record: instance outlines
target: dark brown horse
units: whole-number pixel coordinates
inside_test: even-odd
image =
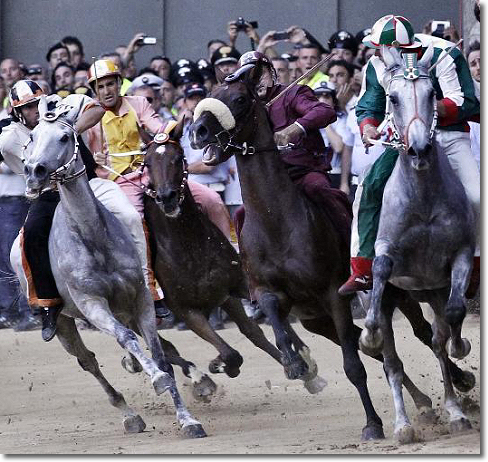
[[[349,274],[349,251],[341,242],[328,216],[315,205],[307,200],[291,181],[279,156],[264,106],[259,101],[254,92],[256,81],[247,79],[245,66],[238,72],[243,78],[238,75],[213,91],[211,95],[196,108],[192,139],[194,147],[207,149],[203,160],[210,165],[219,163],[236,154],[243,199],[246,207],[246,215],[239,242],[244,266],[248,272],[254,296],[272,324],[278,346],[285,358],[285,369],[288,376],[297,377],[307,373],[307,366],[302,358],[304,345],[298,337],[290,332],[286,319],[290,312],[296,315],[307,330],[325,336],[341,346],[345,373],[358,390],[367,416],[367,423],[362,434],[363,439],[383,438],[382,422],[374,410],[367,387],[365,370],[357,351],[361,329],[353,324],[349,304],[351,299],[338,296],[337,289]],[[432,330],[423,316],[419,305],[405,298],[403,306],[416,334],[426,344],[432,348]],[[418,408],[432,413],[432,402],[407,378],[404,383]],[[468,389],[474,385],[472,373],[464,373],[451,363],[460,387]],[[399,297],[392,293],[389,305],[392,313],[395,307],[393,300]]]
[[[165,294],[165,299],[171,310],[199,336],[213,345],[220,355],[210,363],[209,368],[212,373],[224,372],[232,378],[239,374],[243,359],[238,351],[229,346],[209,325],[208,316],[214,307],[221,306],[249,340],[282,364],[282,356],[279,350],[268,341],[255,321],[247,317],[240,299],[249,297],[248,287],[238,254],[223,234],[200,209],[192,196],[186,180],[186,161],[182,149],[176,141],[165,139],[163,143],[152,142],[146,151],[145,164],[149,171],[153,199],[146,197],[145,216],[151,231],[155,274]]]

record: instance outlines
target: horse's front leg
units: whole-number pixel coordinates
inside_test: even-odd
[[[380,255],[375,258],[373,262],[373,288],[371,302],[367,314],[365,322],[365,328],[361,334],[359,344],[362,352],[373,357],[381,353],[383,346],[383,335],[380,328],[381,306],[383,294],[386,284],[391,274],[393,266],[393,261],[386,255]]]
[[[445,309],[445,321],[450,325],[451,339],[447,346],[449,355],[454,358],[461,359],[468,355],[471,349],[470,342],[466,339],[461,337],[462,324],[466,314],[466,309],[464,301],[464,295],[469,283],[469,279],[472,265],[472,251],[465,249],[456,256],[453,263],[451,271],[451,291]]]
[[[275,337],[276,345],[282,354],[282,363],[284,367],[286,377],[291,380],[302,378],[310,371],[307,364],[300,354],[293,350],[292,345],[292,341],[288,332],[279,314],[280,304],[278,297],[274,293],[268,292],[263,292],[258,297],[258,305],[268,318],[273,330]]]

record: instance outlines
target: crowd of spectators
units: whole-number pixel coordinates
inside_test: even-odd
[[[136,54],[145,45],[143,32],[136,34],[126,46],[120,46],[98,57],[112,59],[121,70],[123,78],[121,94],[144,96],[162,120],[184,121],[181,143],[187,158],[190,178],[218,192],[232,213],[242,202],[235,162],[232,158],[225,164],[210,168],[201,162],[201,151],[191,148],[188,131],[193,111],[200,100],[206,97],[221,77],[236,71],[241,53],[249,50],[237,50],[235,46],[238,35],[245,34],[250,40],[250,47],[265,54],[272,60],[279,83],[286,84],[296,81],[311,87],[318,99],[335,107],[338,120],[321,131],[331,160],[332,170],[330,174],[332,185],[348,194],[352,202],[359,174],[382,153],[384,148],[378,145],[365,150],[355,116],[355,105],[359,95],[365,66],[369,58],[375,50],[364,46],[361,41],[371,30],[363,29],[354,34],[343,29],[332,33],[327,44],[322,44],[304,27],[292,26],[283,31],[269,31],[261,37],[254,25],[241,19],[227,24],[228,41],[213,39],[208,42],[205,56],[195,61],[179,56],[154,56],[146,63],[136,63]],[[62,97],[72,93],[80,93],[95,97],[87,81],[90,64],[86,60],[82,40],[73,36],[66,36],[50,47],[44,58],[44,63],[24,63],[13,57],[7,57],[0,61],[0,121],[11,113],[8,96],[11,87],[21,79],[36,80],[46,94],[57,94]],[[476,41],[469,44],[466,56],[479,99],[480,75],[480,43]],[[12,173],[0,162],[0,202],[13,194],[22,195],[22,187],[10,188],[4,187]],[[12,296],[5,297],[3,288],[0,292],[0,327],[10,327],[14,321],[6,316],[10,309],[4,302],[12,303]],[[470,122],[473,154],[480,163],[480,123]],[[6,250],[11,239],[2,237],[1,271],[10,273]],[[457,42],[460,36],[452,24],[441,33],[444,38]],[[325,65],[304,79],[299,78],[328,55],[332,55]],[[275,48],[279,42],[289,45],[288,52],[279,54]],[[434,34],[431,20],[424,28],[423,33]],[[19,313],[26,310],[25,302]],[[0,285],[5,288],[4,278]],[[20,303],[18,296],[14,303]]]

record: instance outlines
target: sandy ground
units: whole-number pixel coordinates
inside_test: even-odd
[[[397,345],[406,370],[417,385],[432,398],[440,421],[436,426],[422,426],[416,422],[416,410],[410,397],[406,398],[407,411],[416,427],[421,441],[407,445],[399,445],[393,438],[393,411],[391,394],[379,363],[362,355],[368,374],[369,387],[376,410],[383,420],[386,440],[362,443],[359,438],[366,419],[358,395],[343,373],[340,350],[328,341],[306,331],[295,323],[298,333],[310,347],[319,367],[319,373],[328,380],[328,385],[319,395],[311,395],[297,382],[287,381],[280,366],[240,335],[234,326],[220,332],[224,338],[241,352],[245,360],[240,376],[234,380],[222,375],[212,376],[218,385],[217,395],[209,405],[192,399],[189,382],[178,369],[177,376],[179,386],[189,408],[202,423],[209,438],[186,440],[177,426],[169,395],[156,396],[147,377],[140,374],[130,375],[120,366],[121,350],[114,340],[99,332],[83,331],[82,335],[90,349],[95,352],[106,376],[145,420],[148,428],[141,434],[125,434],[118,411],[109,404],[105,394],[94,378],[79,367],[76,361],[64,351],[57,340],[46,344],[41,341],[40,332],[16,333],[11,330],[0,330],[0,453],[7,454],[262,454],[362,454],[369,453],[480,454],[480,372],[479,317],[470,315],[465,322],[464,334],[472,343],[472,353],[459,364],[476,375],[478,385],[462,399],[474,429],[462,434],[450,435],[446,412],[442,409],[443,391],[438,363],[433,354],[412,336],[411,330],[401,314],[395,321]],[[208,361],[216,356],[214,349],[190,332],[181,332],[174,330],[160,332],[179,347],[180,352],[203,370],[207,370]],[[269,326],[263,326],[268,339],[273,337]]]

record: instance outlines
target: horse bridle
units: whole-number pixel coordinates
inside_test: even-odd
[[[395,123],[393,112],[391,111],[390,88],[392,82],[401,78],[414,81],[417,79],[430,79],[429,74],[422,74],[411,69],[407,69],[405,72],[394,75],[389,80],[386,91],[386,103],[385,118],[378,128],[379,133],[388,126],[392,134],[392,141],[388,142],[379,140],[369,140],[375,142],[372,144],[379,144],[392,147],[396,149],[404,151],[408,145],[408,129],[414,120],[420,120],[423,125],[427,126],[427,123],[418,115],[416,106],[415,113],[406,126],[405,133],[402,137]],[[438,114],[437,109],[437,101],[434,96],[434,113],[429,135],[429,140],[431,143],[435,135],[435,130],[437,123]],[[391,73],[398,69],[400,66],[396,66],[386,71]],[[414,86],[415,104],[417,104],[417,99]]]
[[[146,145],[146,149],[153,143],[163,146],[168,143],[175,145],[182,155],[183,169],[183,174],[182,181],[177,192],[178,196],[178,205],[181,205],[185,198],[185,187],[188,181],[188,163],[183,150],[178,142],[170,139],[168,133],[160,133],[156,135],[152,141]],[[158,204],[162,203],[157,198],[157,193],[155,190],[148,187],[139,185],[144,189],[144,193],[153,199]],[[156,149],[156,154],[161,155],[165,154],[164,150],[158,151],[159,148]],[[140,172],[141,176],[145,167],[147,167],[147,163],[143,163]]]
[[[60,113],[56,113],[52,111],[48,111],[42,116],[42,120],[50,123],[55,122],[68,128],[72,131],[74,140],[74,149],[73,154],[67,162],[49,174],[50,180],[53,186],[58,183],[60,184],[64,184],[73,180],[85,174],[86,170],[84,163],[82,169],[69,175],[68,172],[73,163],[75,163],[78,158],[79,149],[78,134],[74,126],[62,120],[59,120]],[[29,140],[24,144],[23,148],[24,152],[32,141],[30,137]],[[25,163],[25,156],[22,156],[22,162]]]

